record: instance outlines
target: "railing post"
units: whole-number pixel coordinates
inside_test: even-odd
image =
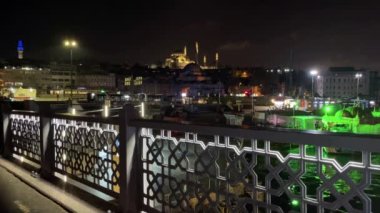
[[[24,110],[33,111],[38,111],[38,110],[41,105],[41,102],[39,105],[36,101],[32,100],[24,100],[23,105],[24,103]]]
[[[1,144],[0,149],[2,154],[4,158],[11,158],[12,156],[11,134],[11,126],[10,115],[12,110],[9,102],[2,102],[1,105],[1,125]]]
[[[134,119],[138,118],[138,114],[133,105],[124,105],[122,113],[120,115],[120,145],[119,149],[120,153],[120,192],[119,203],[122,212],[138,212],[141,210],[142,198],[142,184],[140,183],[142,180],[142,176],[139,151],[138,137],[137,133],[138,129],[135,127],[131,126],[129,122]]]
[[[54,158],[53,129],[51,120],[52,118],[52,111],[49,103],[43,103],[39,105],[40,121],[40,139],[41,145],[40,143],[41,155],[41,168],[40,172],[41,176],[47,179],[51,178],[54,174],[53,170],[54,166]]]

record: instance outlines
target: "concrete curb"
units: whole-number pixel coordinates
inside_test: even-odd
[[[57,187],[44,179],[38,178],[33,177],[30,172],[9,161],[0,158],[0,166],[2,167],[28,185],[37,191],[44,196],[53,201],[69,212],[79,212],[87,213],[105,212],[96,208],[95,208],[78,197],[72,194],[67,193],[63,190]]]

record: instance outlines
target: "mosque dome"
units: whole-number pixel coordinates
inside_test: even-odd
[[[202,75],[201,70],[201,69],[200,65],[199,65],[195,63],[189,63],[191,64],[187,64],[183,69],[185,73],[188,73],[194,75]]]

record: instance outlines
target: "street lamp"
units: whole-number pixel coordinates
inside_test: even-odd
[[[254,114],[254,93],[252,93],[251,96],[251,111],[253,117]]]
[[[362,74],[361,73],[357,73],[356,72],[355,77],[357,80],[357,89],[356,87],[357,98],[359,101],[359,82],[361,77],[362,79]]]
[[[312,77],[312,100],[314,103],[314,75],[315,77],[318,73],[318,71],[316,70],[312,70],[311,69],[310,74]],[[312,105],[314,104],[313,102]]]
[[[69,48],[70,50],[70,63],[71,67],[70,72],[70,98],[72,102],[73,85],[72,73],[73,71],[73,49],[77,47],[78,45],[76,41],[74,40],[65,40],[64,43],[65,48]]]

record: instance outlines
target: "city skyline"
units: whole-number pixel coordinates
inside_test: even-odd
[[[126,3],[84,3],[48,5],[41,3],[16,2],[5,6],[1,19],[4,32],[0,46],[0,58],[17,58],[16,48],[18,39],[24,41],[24,57],[49,60],[67,60],[68,53],[62,46],[62,41],[67,38],[76,38],[80,47],[75,52],[76,59],[93,59],[115,63],[125,62],[131,64],[137,63],[146,64],[161,62],[173,52],[187,46],[190,57],[194,59],[195,49],[194,42],[199,41],[200,55],[207,55],[210,60],[217,51],[220,55],[220,63],[224,65],[241,66],[292,66],[306,70],[315,67],[322,69],[332,66],[350,66],[380,69],[380,65],[376,57],[380,53],[378,37],[380,36],[380,29],[376,23],[380,18],[379,3],[365,4],[347,0],[342,5],[340,1],[329,2],[325,1],[309,4],[298,2],[284,2],[280,3],[272,1],[263,2],[259,1],[247,3],[238,1],[232,5],[225,1],[204,3],[195,1],[191,4],[185,2],[165,1],[166,2]]]
[[[76,1],[36,1],[15,0],[1,4],[0,16],[0,189],[0,208],[5,212],[213,212],[380,212],[380,59],[380,2],[360,2],[356,0],[234,0],[180,1],[176,0]]]

